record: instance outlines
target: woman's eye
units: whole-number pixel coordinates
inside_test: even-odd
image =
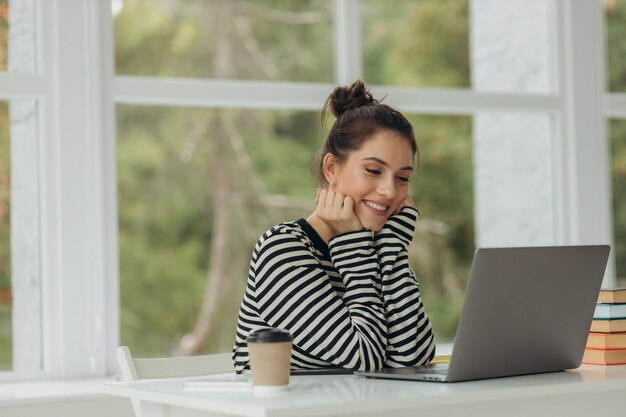
[[[398,177],[396,178],[402,182],[409,183],[410,181],[411,180],[407,177]]]
[[[372,174],[373,174],[377,175],[381,173],[379,170],[371,169],[366,169],[366,171]]]

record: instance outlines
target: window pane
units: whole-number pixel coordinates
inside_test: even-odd
[[[553,91],[551,48],[552,41],[551,22],[551,3],[543,0],[514,0],[503,2],[496,0],[474,0],[470,2],[463,0],[431,0],[382,2],[362,0],[364,69],[365,79],[371,83],[424,87],[472,87],[478,91],[540,93]]]
[[[8,105],[6,101],[0,101],[0,370],[10,370],[12,366],[12,341],[11,308],[12,302],[11,279],[11,246],[10,223],[10,151]]]
[[[39,179],[37,138],[38,126],[38,108],[36,100],[23,100],[0,101],[0,370],[12,370],[23,375],[32,374],[41,370],[42,364],[40,261],[39,209]]]
[[[333,80],[331,2],[314,0],[300,1],[281,0],[245,1],[240,2],[192,0],[173,2],[165,0],[154,1],[127,0],[113,2],[115,21],[116,72],[120,74],[210,78],[309,81],[327,82]]]
[[[626,286],[626,120],[610,120],[610,126],[612,149],[613,204],[614,238],[614,247],[616,262],[616,268],[617,284],[621,286]]]
[[[551,22],[555,21],[553,1],[539,0],[509,0],[505,2],[497,0],[472,0],[470,4],[471,26],[471,62],[472,86],[474,90],[489,92],[535,93],[548,93],[554,91],[554,83],[552,77],[553,70],[552,66],[554,51],[550,48],[554,43],[552,30],[554,26]]]
[[[4,72],[9,71],[14,73],[31,74],[35,73],[35,19],[34,4],[33,0],[0,0],[0,72]]]
[[[274,224],[308,215],[312,210],[316,186],[309,168],[322,139],[318,112],[254,110],[215,110],[128,106],[117,107],[118,132],[117,153],[118,164],[119,234],[121,274],[121,340],[140,356],[154,356],[180,353],[228,351],[232,347],[238,310],[246,283],[248,266],[253,247],[260,235]],[[202,310],[204,294],[206,290],[213,299]],[[184,336],[192,333],[199,320],[201,324],[196,330],[197,337]]]
[[[410,116],[415,132],[420,154],[420,166],[411,182],[411,191],[420,212],[420,219],[417,223],[415,236],[409,248],[410,260],[418,278],[426,310],[431,320],[437,343],[451,341],[455,334],[474,251],[474,214],[472,140],[472,121],[470,117],[441,116]]]
[[[368,83],[426,87],[468,87],[470,83],[469,58],[468,1],[464,0],[395,0],[391,2],[371,0],[361,0],[364,67],[364,78]]]
[[[486,112],[480,112],[474,117],[473,136],[474,143],[475,183],[477,244],[482,247],[531,246],[547,246],[555,244],[556,229],[554,196],[555,184],[554,179],[555,165],[553,161],[558,155],[553,152],[553,120],[550,114],[523,112]]]
[[[626,92],[626,44],[623,39],[626,39],[626,0],[605,0],[603,3],[605,8],[608,61],[608,80],[609,90],[613,92]]]

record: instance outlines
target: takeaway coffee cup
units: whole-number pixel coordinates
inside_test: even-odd
[[[247,338],[249,356],[253,385],[255,390],[272,391],[279,391],[287,389],[289,381],[292,343],[292,337],[288,331],[280,329],[270,328],[265,328],[252,331]]]

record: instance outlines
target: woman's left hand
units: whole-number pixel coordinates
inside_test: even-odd
[[[393,214],[399,214],[403,208],[408,206],[409,207],[416,208],[416,206],[414,202],[411,198],[411,197],[407,195],[407,196],[399,206]]]

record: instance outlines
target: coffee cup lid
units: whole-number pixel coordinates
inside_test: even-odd
[[[247,342],[260,343],[277,342],[292,341],[293,338],[287,330],[280,329],[274,328],[264,328],[260,329],[257,329],[250,332],[247,338]]]

